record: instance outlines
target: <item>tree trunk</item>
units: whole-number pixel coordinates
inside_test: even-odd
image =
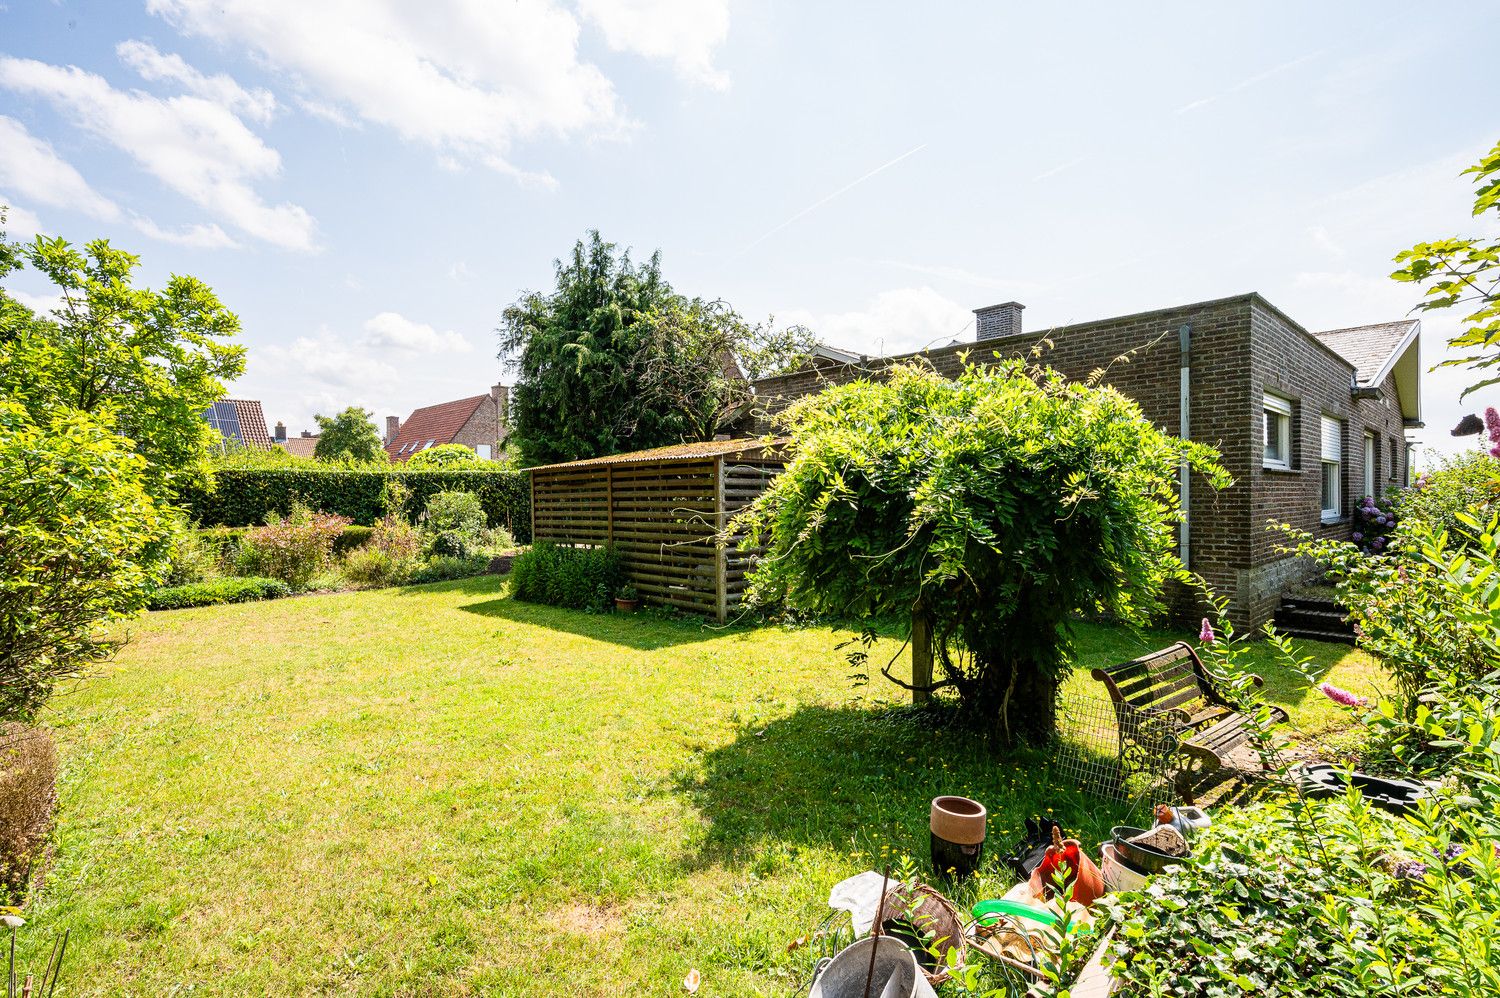
[[[1053,738],[1056,728],[1057,703],[1061,684],[1053,673],[1034,662],[1008,655],[991,659],[975,658],[980,666],[979,675],[960,685],[961,711],[971,726],[983,731],[999,743],[1009,745],[1020,743],[1043,745]]]

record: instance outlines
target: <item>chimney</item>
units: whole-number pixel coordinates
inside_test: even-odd
[[[299,435],[303,438],[312,438],[313,434],[309,431],[305,430]]]
[[[386,419],[386,446],[391,443],[398,437],[401,422],[399,416],[388,416]]]
[[[1026,307],[1016,301],[975,309],[976,323],[976,340],[985,340],[1018,335],[1022,333],[1022,310]]]
[[[496,404],[499,425],[504,426],[508,424],[508,386],[497,384],[491,387],[490,393]]]
[[[287,437],[287,433],[285,425],[282,421],[278,421],[275,425],[273,438],[276,443],[285,443]]]

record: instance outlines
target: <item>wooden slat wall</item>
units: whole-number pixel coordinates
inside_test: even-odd
[[[721,525],[762,491],[783,465],[772,461],[722,462],[716,458],[645,465],[608,465],[532,472],[534,539],[563,544],[613,544],[622,557],[627,575],[645,599],[725,619],[728,609],[741,600],[752,553],[719,549],[714,539]]]

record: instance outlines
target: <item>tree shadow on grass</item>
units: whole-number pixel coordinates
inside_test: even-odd
[[[928,818],[932,797],[957,793],[981,801],[991,813],[985,864],[991,868],[1014,844],[1026,817],[1051,814],[1086,843],[1097,843],[1113,823],[1124,823],[1128,808],[1084,794],[1057,774],[1044,750],[989,748],[972,733],[935,723],[934,713],[906,708],[874,709],[812,705],[762,726],[745,728],[733,742],[705,753],[698,771],[680,775],[677,787],[711,825],[702,849],[688,864],[694,867],[752,857],[778,845],[861,851],[875,860],[887,846],[892,853],[906,852],[924,862],[929,848]]]
[[[632,614],[612,613],[593,614],[569,609],[519,602],[507,596],[461,605],[457,609],[470,613],[571,633],[589,639],[646,651],[717,640],[747,629],[738,626],[722,627],[700,618],[679,616],[650,611]]]

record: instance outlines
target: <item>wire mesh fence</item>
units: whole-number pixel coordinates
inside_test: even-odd
[[[1116,704],[1107,698],[1069,695],[1059,705],[1057,736],[1053,749],[1053,767],[1071,785],[1099,797],[1124,802],[1131,802],[1166,787],[1181,767],[1178,725],[1169,713]]]

